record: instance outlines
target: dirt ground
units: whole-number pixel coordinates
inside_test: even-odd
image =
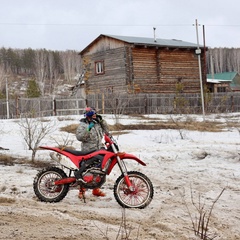
[[[194,240],[200,238],[194,235],[190,218],[183,200],[184,197],[191,212],[195,212],[190,199],[190,191],[187,187],[185,194],[180,186],[190,175],[189,170],[184,172],[176,169],[175,174],[158,176],[157,178],[162,180],[162,184],[159,185],[155,175],[151,176],[154,183],[155,194],[152,203],[145,209],[128,209],[124,210],[119,206],[115,200],[112,192],[111,181],[103,190],[107,193],[107,197],[99,198],[92,196],[90,189],[86,194],[87,199],[85,203],[77,198],[77,189],[72,189],[62,202],[51,204],[38,201],[34,195],[30,180],[25,187],[20,178],[19,185],[11,188],[11,192],[5,195],[3,189],[0,195],[0,239],[13,239],[20,240],[24,239],[33,240],[38,240],[63,239],[68,240],[81,239],[85,240],[104,239],[139,239],[143,240],[147,239],[151,240],[162,239]],[[230,184],[216,204],[214,208],[209,226],[210,229],[209,234],[216,237],[213,239],[230,240],[236,240],[240,239],[240,232],[238,225],[240,218],[240,209],[238,206],[239,190]],[[203,187],[199,182],[200,178],[204,179],[206,173],[203,171],[196,174],[195,185],[199,185],[199,190],[208,189],[210,184],[212,189],[217,188],[217,184],[222,185],[222,181],[229,181],[226,179],[230,177],[226,169],[226,178],[217,182],[214,178]],[[218,188],[219,192],[213,192],[206,198],[206,206],[210,207],[212,202],[220,192],[222,188]],[[29,179],[35,172],[30,169],[25,169],[25,174],[29,173]],[[168,165],[174,164],[172,160],[166,159],[161,162]],[[22,177],[24,173],[18,170],[19,173]],[[192,194],[197,194],[196,188]]]

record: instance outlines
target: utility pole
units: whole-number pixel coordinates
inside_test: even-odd
[[[9,111],[9,101],[8,86],[8,80],[6,76],[6,103],[7,115],[7,119],[9,119],[9,114],[10,116]]]
[[[207,74],[207,70],[206,57],[206,50],[205,35],[205,27],[203,24],[203,38],[204,52],[204,71],[203,72],[205,77]],[[206,78],[203,79],[203,84],[207,84],[207,82]]]
[[[201,96],[202,106],[203,120],[205,123],[205,115],[204,100],[203,89],[202,78],[201,61],[201,50],[199,46],[198,28],[198,23],[196,18],[195,23],[196,28],[197,44],[197,50],[196,48],[195,52],[198,57],[199,73],[200,82]]]
[[[211,71],[212,81],[214,78],[214,72],[213,61],[213,57],[211,53],[210,57],[210,61]]]

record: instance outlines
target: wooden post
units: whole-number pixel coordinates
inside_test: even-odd
[[[144,101],[144,109],[146,115],[147,113],[147,96],[145,96]]]
[[[105,112],[105,96],[103,91],[102,96],[102,114],[106,113]]]
[[[56,100],[57,99],[53,98],[53,116],[56,116],[57,115],[56,106]]]
[[[234,111],[234,103],[233,96],[231,96],[231,109],[233,113]]]
[[[19,113],[19,100],[20,100],[19,96],[16,96],[16,101],[15,99],[16,103],[16,116],[18,119],[20,114]]]

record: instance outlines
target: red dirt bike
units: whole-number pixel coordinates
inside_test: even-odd
[[[120,152],[116,141],[113,137],[105,134],[104,136],[105,144],[105,148],[88,152],[79,151],[66,148],[62,149],[55,147],[41,146],[40,148],[54,151],[49,154],[53,160],[57,161],[60,166],[51,166],[39,171],[34,179],[33,186],[34,191],[39,200],[45,202],[59,202],[66,196],[70,188],[79,186],[88,189],[100,188],[106,182],[106,176],[110,174],[115,165],[119,167],[122,174],[117,178],[113,189],[115,198],[119,205],[125,208],[144,208],[149,205],[154,195],[154,191],[152,183],[148,177],[142,173],[135,171],[128,171],[125,164],[124,160],[134,160],[145,167],[147,165],[134,155],[123,152]],[[82,168],[84,162],[84,170],[82,173],[82,181],[79,183],[75,177],[74,172]]]

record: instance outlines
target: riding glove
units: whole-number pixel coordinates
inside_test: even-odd
[[[94,122],[90,122],[90,123],[87,129],[89,132],[94,126]]]

